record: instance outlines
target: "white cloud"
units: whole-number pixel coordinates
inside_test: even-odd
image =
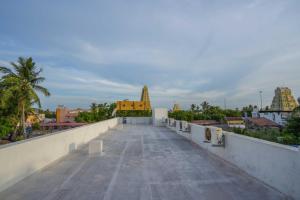
[[[6,61],[2,60],[0,60],[0,66],[9,67],[10,65],[10,63]]]
[[[118,64],[122,63],[133,64],[137,64],[146,67],[148,66],[160,68],[162,67],[167,68],[171,68],[178,67],[180,64],[176,58],[178,55],[174,52],[169,49],[164,49],[160,47],[158,48],[153,48],[139,45],[135,46],[134,45],[130,46],[114,47],[101,47],[91,44],[91,42],[83,41],[77,41],[78,45],[78,52],[72,54],[77,57],[86,62],[98,64],[102,65],[105,64]]]
[[[6,60],[26,54],[31,55],[36,59],[39,65],[44,64],[45,71],[43,75],[47,78],[45,85],[50,88],[53,95],[47,101],[47,105],[51,98],[73,104],[78,104],[82,101],[129,99],[139,99],[140,94],[143,84],[148,84],[152,101],[158,105],[171,105],[176,101],[185,106],[205,100],[221,105],[226,97],[229,106],[235,107],[247,104],[258,104],[258,91],[263,90],[265,104],[269,104],[276,86],[287,86],[294,90],[295,96],[300,96],[299,68],[300,46],[299,5],[297,1],[265,0],[217,2],[190,0],[188,1],[162,1],[156,4],[150,1],[122,2],[117,3],[110,1],[85,4],[84,9],[80,3],[66,4],[60,4],[60,12],[54,12],[52,2],[34,3],[36,9],[40,6],[47,7],[47,14],[38,16],[34,11],[20,9],[12,18],[10,13],[0,12],[0,21],[3,29],[9,32],[8,36],[1,37],[0,48],[1,63],[7,64]],[[12,26],[21,22],[26,29],[22,29],[22,35],[11,32]],[[67,8],[75,12],[64,12]],[[88,12],[81,12],[88,7]],[[9,41],[15,41],[11,46]],[[13,7],[20,6],[13,3]]]
[[[270,105],[272,97],[273,97],[275,88],[277,87],[286,86],[291,88],[294,92],[295,98],[300,94],[300,79],[296,77],[298,77],[300,73],[300,69],[299,65],[300,61],[300,52],[287,52],[287,53],[274,58],[262,64],[260,68],[257,68],[250,73],[238,84],[235,95],[233,95],[231,99],[235,100],[239,100],[244,103],[246,99],[254,99],[250,97],[254,97],[257,98],[260,90],[264,92],[265,100],[264,105]]]

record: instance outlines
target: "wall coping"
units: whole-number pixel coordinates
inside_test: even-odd
[[[277,143],[261,139],[248,136],[239,134],[233,132],[223,131],[223,132],[232,136],[241,138],[245,139],[250,140],[253,142],[257,143],[261,143],[273,146],[279,148],[283,148],[287,150],[296,151],[294,152],[299,152],[300,145],[299,147],[295,147],[287,145]],[[203,127],[213,127],[217,128],[214,126],[204,126],[196,124],[190,123],[188,123],[194,126]]]
[[[6,144],[0,146],[0,150],[5,148],[9,148],[14,146],[17,145],[22,144],[36,140],[41,139],[52,136],[58,134],[59,134],[70,131],[71,130],[76,130],[85,127],[85,128],[91,126],[95,125],[99,123],[108,121],[114,119],[118,119],[118,117],[113,117],[115,118],[108,119],[101,121],[95,122],[81,126],[73,128],[62,130],[56,132],[50,133],[44,135],[38,136],[31,138],[19,141]]]

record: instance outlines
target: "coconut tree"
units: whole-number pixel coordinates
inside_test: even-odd
[[[202,109],[204,111],[205,111],[210,108],[210,106],[208,102],[206,101],[205,101],[201,103]]]
[[[191,104],[190,110],[193,112],[195,111],[196,107],[196,105],[195,104]]]
[[[33,104],[37,104],[40,109],[41,105],[40,101],[37,91],[48,97],[50,94],[48,90],[39,84],[45,80],[45,78],[40,76],[42,69],[37,67],[33,61],[31,57],[27,58],[19,57],[17,63],[11,62],[12,69],[4,66],[0,66],[0,71],[4,74],[0,81],[0,89],[6,93],[10,93],[14,95],[17,99],[17,105],[18,115],[20,120],[19,123],[22,127],[22,132],[26,138],[26,128],[25,124],[26,118],[25,120],[26,112],[30,109]]]

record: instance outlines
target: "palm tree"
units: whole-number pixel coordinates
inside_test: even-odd
[[[199,112],[200,110],[200,108],[198,104],[196,107],[196,111]]]
[[[191,104],[191,107],[190,109],[193,113],[195,111],[196,105],[195,104]]]
[[[4,74],[0,81],[0,89],[6,92],[10,92],[14,94],[18,100],[17,102],[18,114],[20,118],[20,124],[22,127],[24,136],[26,137],[25,112],[29,110],[33,104],[37,104],[41,108],[40,100],[36,92],[40,92],[46,96],[51,96],[48,90],[40,85],[38,85],[46,79],[43,77],[39,76],[43,69],[37,67],[33,61],[31,57],[27,58],[19,57],[18,61],[17,63],[11,62],[13,70],[7,67],[0,66],[0,71]]]
[[[206,101],[205,101],[201,103],[202,109],[204,111],[206,111],[210,106],[208,102]]]

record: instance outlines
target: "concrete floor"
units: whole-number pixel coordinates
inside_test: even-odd
[[[87,145],[56,162],[0,193],[0,199],[44,200],[61,199],[75,200],[73,199],[90,199],[119,200],[124,199],[133,200],[137,199],[150,200],[168,199],[172,200],[213,199],[236,199],[249,200],[285,199],[285,196],[220,159],[210,154],[184,138],[165,128],[159,128],[144,125],[127,125],[123,128],[117,127],[96,139],[103,139],[105,153],[101,156],[88,155],[88,145]]]

